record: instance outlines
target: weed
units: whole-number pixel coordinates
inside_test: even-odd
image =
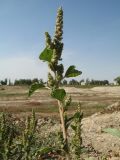
[[[62,37],[63,33],[63,12],[62,8],[59,8],[58,10],[56,24],[55,28],[55,32],[53,40],[52,41],[51,37],[48,32],[45,33],[46,39],[46,46],[45,48],[39,56],[40,60],[44,60],[43,61],[48,63],[48,67],[50,71],[49,71],[48,75],[47,88],[50,89],[51,93],[51,96],[57,100],[58,102],[58,107],[60,116],[61,124],[61,129],[62,135],[60,134],[62,142],[62,148],[65,154],[66,160],[70,160],[70,148],[68,140],[68,128],[70,124],[71,120],[72,120],[77,117],[76,116],[77,113],[69,119],[67,115],[68,107],[71,103],[71,96],[66,94],[66,91],[62,88],[60,88],[60,85],[63,79],[73,77],[79,76],[82,72],[77,70],[76,69],[74,65],[70,66],[64,74],[64,67],[62,63],[60,63],[63,49]],[[40,83],[34,83],[31,87],[29,91],[29,96],[33,94],[33,92],[40,88],[44,87],[44,85]],[[82,117],[79,115],[81,120]]]

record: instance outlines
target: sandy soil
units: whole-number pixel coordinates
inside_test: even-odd
[[[111,151],[115,154],[120,156],[120,139],[117,137],[115,137],[107,133],[104,133],[103,130],[105,128],[115,128],[120,129],[120,112],[113,112],[115,113],[106,114],[102,114],[98,113],[91,116],[92,117],[84,118],[83,121],[83,140],[85,144],[91,144],[94,148],[96,150],[105,154],[110,152]]]

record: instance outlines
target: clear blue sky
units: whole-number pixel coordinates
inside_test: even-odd
[[[46,64],[38,60],[39,53],[44,49],[45,45],[45,39],[44,32],[48,31],[53,37],[53,35],[55,26],[56,14],[58,7],[62,5],[64,12],[64,37],[63,35],[64,49],[63,55],[64,63],[66,68],[70,65],[76,64],[74,65],[83,72],[82,76],[77,79],[85,78],[89,77],[95,79],[107,79],[111,81],[116,77],[120,75],[120,0],[0,0],[0,79],[7,77],[13,80],[16,78],[31,78],[35,77],[42,78],[46,79],[47,75],[46,71],[47,69]]]

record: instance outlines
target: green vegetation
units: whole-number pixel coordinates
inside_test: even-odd
[[[119,86],[120,84],[120,76],[116,78],[114,80]]]
[[[33,110],[31,118],[29,117],[28,116],[25,123],[25,127],[24,129],[19,127],[19,123],[18,126],[14,120],[11,116],[4,113],[1,114],[0,121],[0,160],[35,160],[42,156],[44,154],[48,152],[50,152],[51,148],[47,147],[43,147],[41,141],[39,141],[39,139],[36,128],[37,124],[34,111]]]
[[[2,85],[7,85],[7,77],[5,80],[1,80],[0,83]]]
[[[42,79],[39,80],[38,78],[33,78],[35,79],[23,79],[15,80],[14,84],[15,86],[28,85],[28,86],[32,84],[32,83],[36,83],[41,82],[39,83],[44,84],[44,83]]]
[[[79,103],[78,108],[78,110],[74,116],[74,120],[71,126],[74,131],[74,134],[72,140],[72,148],[74,149],[72,149],[74,157],[74,159],[80,160],[82,158],[80,156],[82,152],[82,149],[84,149],[84,147],[82,147],[82,132],[81,125],[82,127],[81,123],[83,116],[83,114],[81,112],[81,107]]]
[[[98,86],[102,86],[109,85],[109,81],[107,80],[92,80],[94,79],[90,80],[87,78],[86,81],[83,79],[79,81],[74,79],[73,79],[68,82],[66,81],[68,80],[62,80],[64,81],[60,84],[67,86],[71,86],[80,87],[84,86],[87,87],[92,86],[90,87]]]
[[[103,131],[112,135],[116,137],[120,138],[120,130],[113,128],[107,128],[103,129]]]
[[[76,115],[80,117],[80,119],[82,118],[81,113],[77,111],[72,117],[68,118],[67,113],[68,109],[68,105],[69,107],[71,103],[71,96],[67,95],[65,90],[61,88],[60,87],[61,82],[66,78],[74,77],[79,76],[82,72],[75,69],[77,68],[73,65],[69,67],[68,68],[66,72],[64,74],[64,67],[62,63],[59,62],[63,59],[61,58],[63,47],[62,39],[63,31],[63,12],[62,8],[59,8],[58,11],[57,17],[55,30],[55,34],[53,39],[52,41],[51,37],[48,32],[45,33],[46,39],[46,46],[45,48],[39,56],[40,60],[44,60],[43,61],[48,63],[48,67],[50,71],[48,74],[47,88],[49,88],[51,92],[51,97],[55,98],[58,102],[58,107],[60,116],[61,124],[62,140],[63,148],[62,148],[65,154],[66,160],[70,160],[70,148],[68,136],[68,127],[70,126],[72,119],[73,121],[76,117]],[[34,83],[31,87],[29,91],[29,96],[33,94],[34,91],[43,87],[45,87],[39,83]],[[77,131],[75,130],[74,130],[75,132]],[[76,152],[75,152],[75,153],[79,154]]]

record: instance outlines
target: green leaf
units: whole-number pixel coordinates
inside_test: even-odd
[[[28,95],[30,96],[38,89],[45,87],[44,84],[37,83],[33,83],[35,84],[32,84],[29,90],[29,94]]]
[[[74,116],[70,116],[72,117],[67,118],[65,122],[66,126],[66,130],[70,125],[71,123],[74,118]]]
[[[48,153],[54,150],[53,149],[52,147],[43,147],[45,148],[41,148],[37,150],[35,154],[36,156],[39,155],[43,155]]]
[[[65,74],[65,76],[66,78],[79,76],[80,74],[81,76],[82,72],[75,69],[75,66],[70,66],[67,70]]]
[[[53,50],[51,49],[45,48],[41,53],[39,57],[39,59],[44,61],[51,62],[52,57],[53,53]]]
[[[81,113],[77,111],[74,115],[73,117],[76,119],[79,119],[83,117],[83,113]]]
[[[71,127],[75,132],[77,128],[77,126],[71,125]]]
[[[53,90],[51,94],[52,97],[58,100],[63,101],[66,95],[66,93],[64,89],[55,89],[57,90]]]
[[[101,130],[112,135],[120,138],[120,130],[113,128],[108,128]]]

